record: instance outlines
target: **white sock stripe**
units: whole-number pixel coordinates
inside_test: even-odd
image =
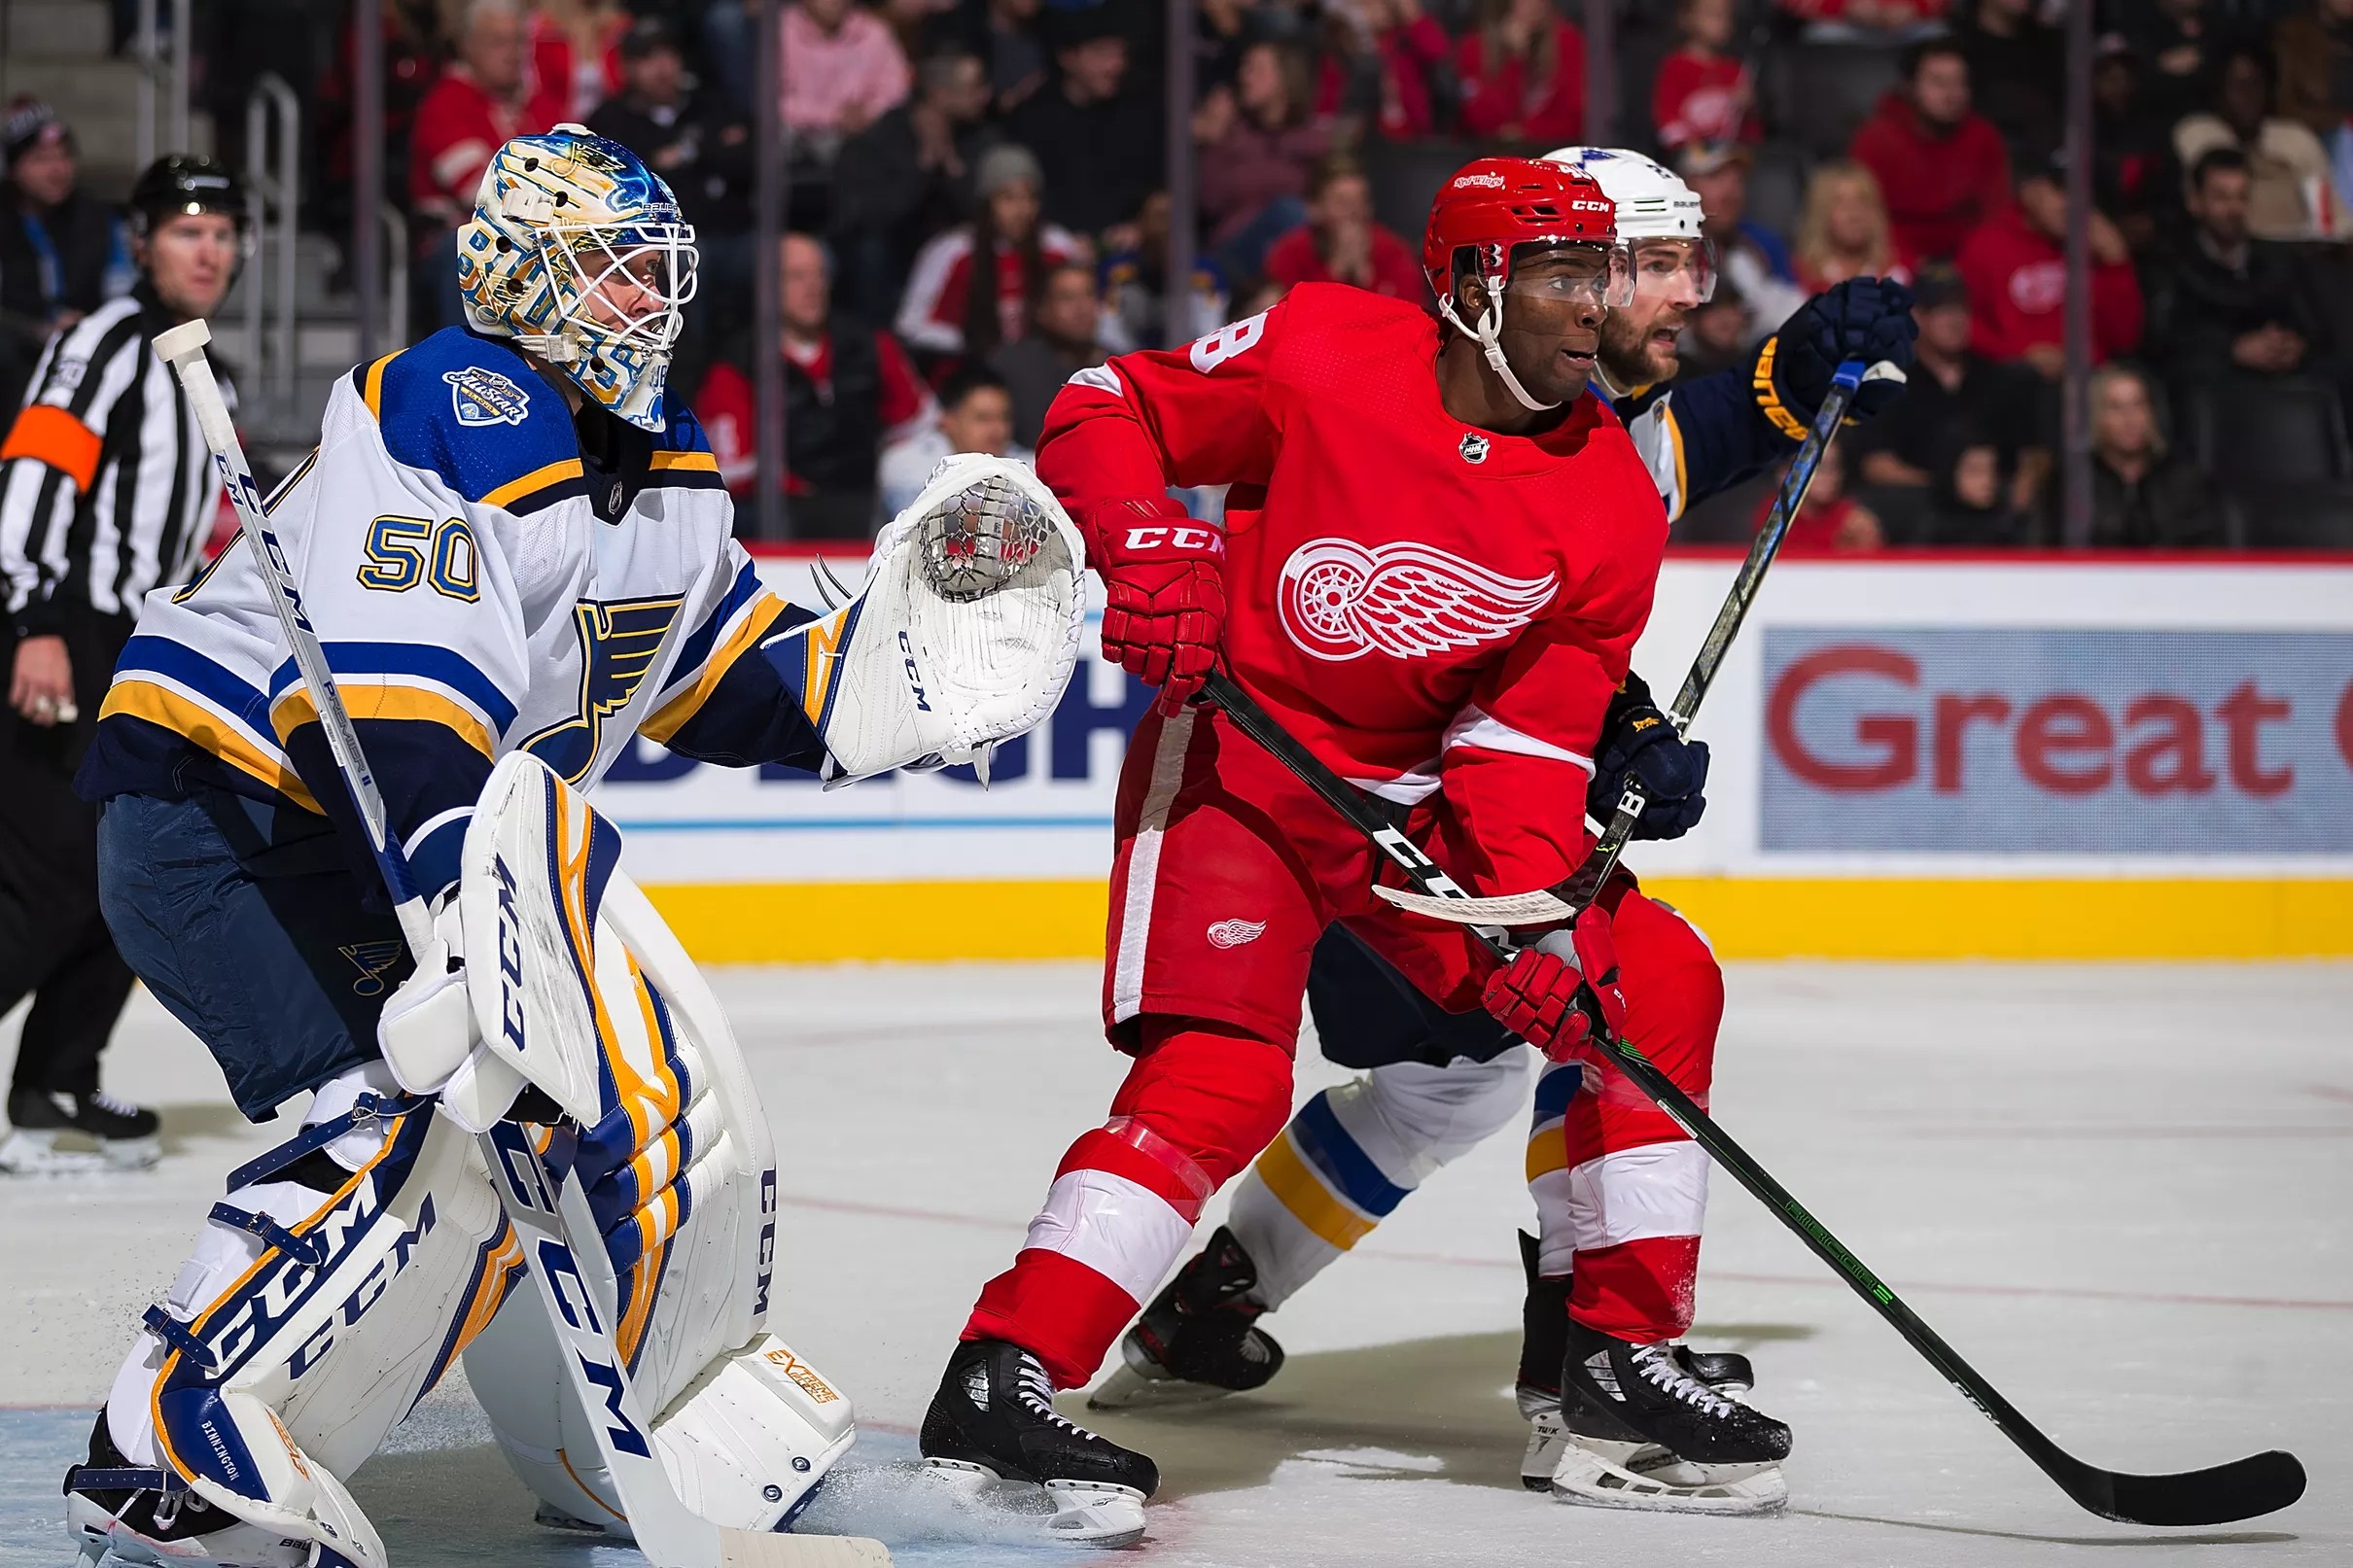
[[[1676,1140],[1608,1153],[1567,1170],[1567,1215],[1577,1250],[1589,1251],[1649,1237],[1698,1237],[1703,1225],[1709,1160],[1695,1142]]]
[[[1192,1234],[1193,1224],[1159,1196],[1140,1184],[1110,1172],[1081,1168],[1058,1177],[1030,1228],[1023,1247],[1061,1254],[1107,1278],[1141,1306],[1177,1261]]]
[[[1121,1023],[1141,1013],[1147,942],[1162,841],[1169,814],[1181,785],[1195,715],[1188,708],[1165,721],[1155,749],[1151,776],[1129,856],[1112,990],[1112,1021]]]

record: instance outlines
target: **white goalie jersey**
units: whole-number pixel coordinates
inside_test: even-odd
[[[656,435],[605,418],[588,427],[609,449],[585,445],[561,395],[509,347],[452,329],[354,372],[333,393],[317,453],[272,496],[268,509],[420,889],[430,897],[450,887],[472,807],[500,757],[527,751],[572,787],[593,785],[638,732],[697,758],[737,765],[770,761],[853,778],[933,757],[964,759],[1035,724],[1058,699],[1075,660],[1081,616],[1078,537],[1050,495],[1014,465],[969,457],[883,536],[861,595],[825,617],[768,594],[733,533],[733,510],[698,422],[683,409]],[[90,764],[97,794],[165,787],[193,776],[247,795],[338,815],[346,799],[255,564],[240,540],[190,585],[150,595],[105,704]]]

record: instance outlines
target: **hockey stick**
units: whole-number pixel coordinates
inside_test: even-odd
[[[2305,1474],[2295,1456],[2275,1449],[2206,1470],[2160,1476],[2125,1474],[2090,1466],[2060,1449],[1906,1305],[1637,1048],[1614,1036],[1595,1018],[1592,1038],[1599,1049],[1721,1167],[1733,1174],[2078,1504],[2107,1518],[2149,1525],[2207,1525],[2265,1515],[2295,1502],[2304,1489]],[[1364,795],[1324,765],[1222,672],[1212,672],[1203,690],[1240,728],[1362,832],[1422,890],[1436,899],[1458,899],[1467,896]],[[1484,927],[1478,932],[1497,958],[1509,961],[1513,951],[1499,933]]]
[[[1901,369],[1887,361],[1866,367],[1857,360],[1839,366],[1830,390],[1779,487],[1772,512],[1758,534],[1667,715],[1679,734],[1689,730],[1802,505],[1820,461],[1864,382],[1906,379]],[[1477,924],[1548,924],[1570,919],[1595,898],[1615,868],[1650,798],[1640,781],[1630,776],[1604,833],[1576,871],[1549,889],[1490,898],[1440,899],[1391,889],[1377,889],[1380,895],[1402,908],[1431,918]]]
[[[690,1511],[680,1498],[653,1442],[650,1416],[602,1321],[593,1293],[578,1266],[557,1185],[535,1147],[513,1123],[501,1123],[480,1140],[551,1324],[566,1352],[563,1359],[639,1549],[656,1568],[887,1568],[890,1554],[877,1543],[843,1537],[804,1537],[723,1529]],[[280,626],[366,830],[404,940],[414,956],[430,951],[434,925],[400,845],[391,835],[385,809],[281,542],[277,539],[204,351],[210,329],[200,318],[158,334],[154,349],[176,372],[227,490],[242,535],[260,564]]]

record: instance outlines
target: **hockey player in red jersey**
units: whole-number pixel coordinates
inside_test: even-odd
[[[1014,1265],[985,1287],[923,1425],[923,1452],[943,1471],[1044,1483],[1068,1506],[1106,1510],[1141,1505],[1158,1481],[1152,1462],[1057,1416],[1051,1391],[1082,1383],[1179,1255],[1207,1198],[1258,1155],[1286,1120],[1302,993],[1316,941],[1339,921],[1450,1011],[1486,1009],[1549,1055],[1574,1054],[1594,1014],[1665,1039],[1711,1038],[1720,993],[1678,984],[1705,956],[1695,935],[1631,889],[1500,971],[1464,930],[1391,913],[1370,894],[1377,862],[1357,834],[1212,708],[1186,702],[1218,662],[1328,765],[1387,801],[1459,882],[1481,893],[1551,885],[1578,865],[1591,845],[1582,803],[1605,712],[1649,610],[1668,522],[1650,474],[1606,402],[1587,390],[1605,310],[1632,292],[1609,200],[1583,171],[1524,159],[1488,157],[1457,171],[1433,203],[1423,262],[1446,320],[1346,287],[1312,286],[1178,352],[1128,354],[1075,377],[1050,410],[1037,468],[1078,521],[1108,592],[1105,652],[1163,693],[1132,740],[1118,796],[1103,1014],[1110,1041],[1136,1059],[1105,1124],[1071,1144]],[[1673,1447],[1785,1453],[1788,1430],[1746,1408],[1708,1399]],[[1166,499],[1169,485],[1230,485],[1222,535]],[[1645,1345],[1615,1338],[1598,1352],[1639,1381]],[[1653,1056],[1704,1089],[1704,1052]]]

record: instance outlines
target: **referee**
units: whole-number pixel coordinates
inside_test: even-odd
[[[150,347],[155,333],[217,310],[241,261],[247,210],[243,188],[225,166],[207,157],[174,155],[155,162],[134,185],[129,217],[138,280],[130,295],[106,304],[49,339],[24,403],[0,445],[0,567],[9,613],[7,703],[0,714],[0,1015],[31,993],[6,1110],[12,1131],[0,1149],[0,1170],[28,1173],[96,1164],[53,1148],[60,1132],[91,1135],[108,1163],[149,1165],[159,1155],[156,1114],[99,1090],[99,1056],[133,983],[98,911],[94,809],[70,784],[144,594],[193,575],[217,513],[219,492],[204,439],[174,377]]]

